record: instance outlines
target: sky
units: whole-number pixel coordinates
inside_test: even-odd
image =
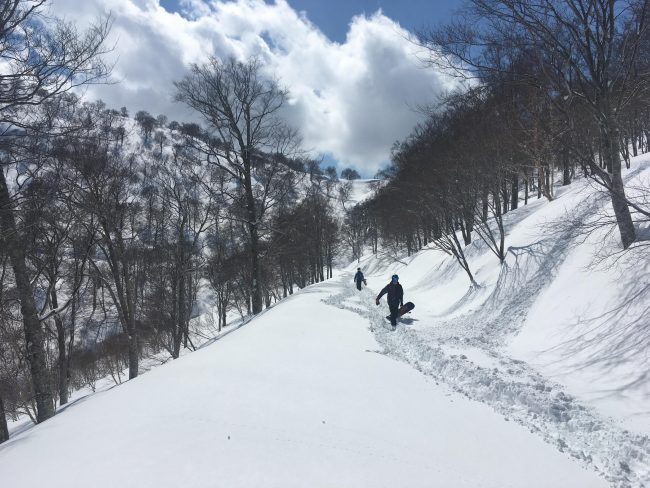
[[[446,21],[461,2],[457,0],[337,0],[288,0],[289,5],[295,10],[305,12],[307,17],[330,39],[337,42],[344,42],[348,31],[348,27],[352,17],[362,14],[370,15],[380,10],[388,17],[396,21],[404,28],[410,31],[416,31],[424,26]],[[177,0],[161,0],[159,4],[169,11],[179,11],[181,2]]]
[[[413,31],[447,21],[460,0],[384,0],[84,0],[50,0],[52,13],[73,22],[83,29],[100,15],[110,12],[113,22],[110,41],[114,48],[107,58],[114,63],[113,76],[116,84],[91,86],[85,90],[89,99],[101,98],[112,108],[127,107],[132,114],[145,109],[154,115],[165,114],[173,121],[199,120],[190,110],[174,101],[174,82],[183,78],[192,63],[203,64],[211,54],[222,58],[232,56],[245,60],[255,55],[263,61],[266,74],[277,78],[290,92],[283,116],[302,134],[304,148],[315,157],[323,157],[326,164],[336,164],[339,170],[350,166],[368,178],[388,164],[393,143],[406,137],[423,116],[417,108],[434,101],[438,95],[454,88],[456,82],[445,74],[422,66],[423,51],[413,42]]]

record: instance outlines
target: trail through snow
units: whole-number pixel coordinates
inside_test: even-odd
[[[404,326],[394,333],[383,331],[385,309],[374,307],[368,290],[358,294],[346,276],[307,288],[260,315],[243,328],[190,355],[157,368],[130,382],[80,401],[52,419],[19,434],[0,447],[1,486],[14,487],[151,487],[380,487],[572,487],[598,488],[608,486],[604,479],[541,439],[516,422],[508,422],[488,405],[472,401],[431,377],[442,352],[418,350]],[[474,377],[463,360],[446,358],[447,374],[456,371]],[[425,375],[385,354],[389,348],[390,355],[418,365]]]
[[[373,332],[384,354],[410,364],[423,373],[447,385],[468,398],[482,402],[541,437],[551,445],[599,471],[615,486],[645,486],[649,475],[650,443],[647,437],[624,430],[612,421],[599,418],[596,413],[563,392],[560,386],[545,379],[522,362],[499,356],[496,352],[483,350],[478,360],[462,355],[451,354],[444,346],[436,345],[402,323],[395,332],[391,331],[385,318],[385,307],[375,307],[374,296],[365,288],[361,293],[363,297],[358,306],[350,306],[350,291],[346,290],[327,299],[328,303],[355,312],[370,321]]]
[[[360,266],[375,294],[395,272],[400,275],[407,299],[417,304],[412,318],[405,319],[394,334],[384,329],[385,306],[378,310],[368,289],[363,291],[360,304],[355,304],[348,289],[328,299],[328,303],[345,307],[369,320],[385,354],[408,364],[470,398],[491,406],[496,411],[530,430],[550,444],[603,474],[613,487],[650,487],[650,390],[648,386],[648,314],[650,299],[648,245],[641,241],[622,255],[615,225],[592,225],[610,221],[611,199],[586,179],[559,189],[553,202],[538,200],[505,215],[507,255],[502,265],[482,241],[476,239],[464,250],[480,287],[468,289],[468,278],[455,262],[431,245],[410,256],[391,255],[384,250],[377,255],[367,255],[346,268],[350,273]],[[624,178],[630,188],[647,187],[650,182],[650,157],[638,157]]]

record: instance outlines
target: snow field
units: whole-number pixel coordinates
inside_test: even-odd
[[[605,481],[512,421],[508,422],[486,405],[472,401],[435,382],[405,364],[388,359],[369,329],[377,324],[345,306],[365,311],[368,291],[360,301],[346,274],[338,280],[311,286],[264,313],[236,332],[190,355],[157,368],[117,388],[89,397],[45,423],[17,435],[0,448],[0,470],[4,486],[85,486],[91,478],[95,487],[204,487],[403,486],[506,487],[606,487]],[[66,461],[75,460],[73,470]]]

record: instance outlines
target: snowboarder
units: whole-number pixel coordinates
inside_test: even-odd
[[[361,284],[363,281],[363,284],[367,285],[367,283],[362,272],[360,268],[358,268],[356,273],[354,276],[354,280],[356,284],[358,290],[361,290]]]
[[[376,305],[380,305],[380,298],[386,293],[390,312],[390,319],[393,330],[396,328],[396,322],[399,312],[399,307],[403,305],[403,289],[399,281],[398,275],[393,275],[390,283],[383,288],[376,299]]]

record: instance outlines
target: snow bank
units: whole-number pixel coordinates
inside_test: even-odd
[[[409,257],[387,255],[367,256],[349,266],[349,272],[361,266],[372,290],[376,292],[397,272],[405,289],[406,299],[417,305],[401,334],[381,339],[391,356],[404,360],[476,400],[482,401],[541,435],[544,439],[601,470],[616,486],[646,486],[650,480],[650,352],[650,274],[650,246],[641,241],[626,253],[621,253],[617,230],[613,227],[594,229],[589,224],[611,213],[609,198],[581,179],[570,186],[560,188],[554,201],[539,200],[505,215],[507,259],[503,266],[482,242],[476,241],[466,249],[468,260],[481,289],[470,289],[468,277],[452,258],[431,247]],[[642,156],[632,161],[632,168],[625,177],[629,188],[647,185],[650,180],[650,157]]]

